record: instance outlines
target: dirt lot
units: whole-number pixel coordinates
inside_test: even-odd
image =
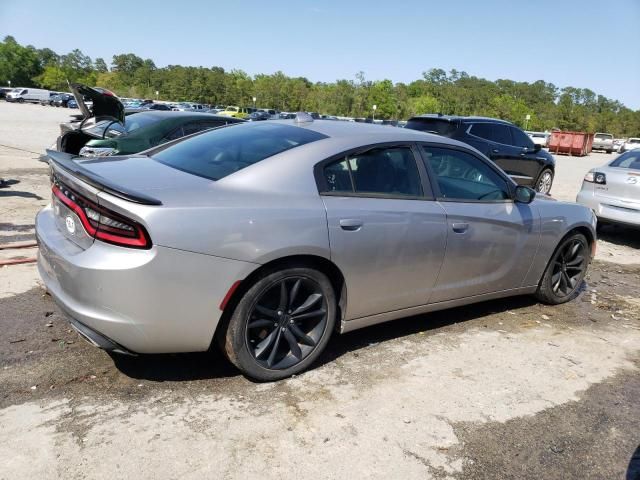
[[[111,356],[81,341],[39,284],[33,264],[0,268],[0,479],[29,478],[292,478],[484,478],[607,479],[633,477],[629,463],[640,441],[640,301],[637,294],[640,283],[640,241],[637,232],[619,228],[605,229],[582,293],[576,301],[557,307],[541,306],[528,297],[497,301],[402,320],[335,337],[315,369],[298,377],[272,384],[255,384],[243,378],[217,353],[136,357]],[[32,239],[34,213],[49,200],[47,170],[38,157],[55,139],[59,124],[71,112],[49,107],[0,103],[0,177],[20,182],[0,191],[0,244]],[[573,200],[585,171],[611,158],[603,153],[584,158],[559,157],[553,194],[561,199]],[[35,251],[25,250],[19,254],[32,257]],[[0,259],[10,254],[0,250]]]

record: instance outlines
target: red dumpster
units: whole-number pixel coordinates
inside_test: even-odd
[[[587,155],[591,152],[594,135],[593,133],[564,131],[554,131],[551,135],[549,146],[549,151],[558,154],[566,154],[574,156],[582,156]]]

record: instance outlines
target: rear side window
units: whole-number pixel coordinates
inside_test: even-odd
[[[437,134],[442,136],[449,137],[453,136],[457,127],[456,123],[444,119],[432,118],[417,117],[409,120],[404,128],[422,131],[424,132]]]
[[[328,137],[317,132],[294,126],[258,122],[216,129],[203,133],[162,149],[151,155],[154,160],[182,171],[213,180],[217,180],[281,152]]]
[[[623,168],[636,169],[640,170],[640,149],[627,152],[621,155],[614,161],[609,166]]]
[[[324,168],[324,175],[328,192],[369,194],[389,196],[410,197],[422,196],[420,177],[412,150],[408,147],[390,147],[388,148],[375,148],[359,154],[342,159],[329,165]]]
[[[513,144],[511,139],[510,126],[492,123],[476,123],[472,125],[470,132],[471,134],[484,139],[498,143],[509,145]]]

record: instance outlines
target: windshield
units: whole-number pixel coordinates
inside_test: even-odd
[[[600,133],[595,135],[595,138],[605,140],[613,139],[613,135],[609,134],[600,134]]]
[[[156,161],[185,172],[212,180],[217,180],[274,155],[305,144],[325,138],[325,135],[303,128],[286,125],[258,122],[214,129],[164,148],[151,156]]]
[[[620,156],[609,165],[615,167],[622,168],[635,169],[640,170],[640,149],[636,149],[625,153]]]
[[[628,140],[628,144],[629,143],[633,144],[640,143],[640,138],[631,138]]]

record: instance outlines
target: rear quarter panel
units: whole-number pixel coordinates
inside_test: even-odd
[[[579,228],[586,229],[590,234],[592,240],[596,240],[596,218],[590,209],[581,205],[556,201],[545,198],[539,198],[533,201],[539,212],[541,223],[541,236],[539,248],[531,268],[525,280],[525,286],[538,284],[551,257],[559,243],[569,232]]]

